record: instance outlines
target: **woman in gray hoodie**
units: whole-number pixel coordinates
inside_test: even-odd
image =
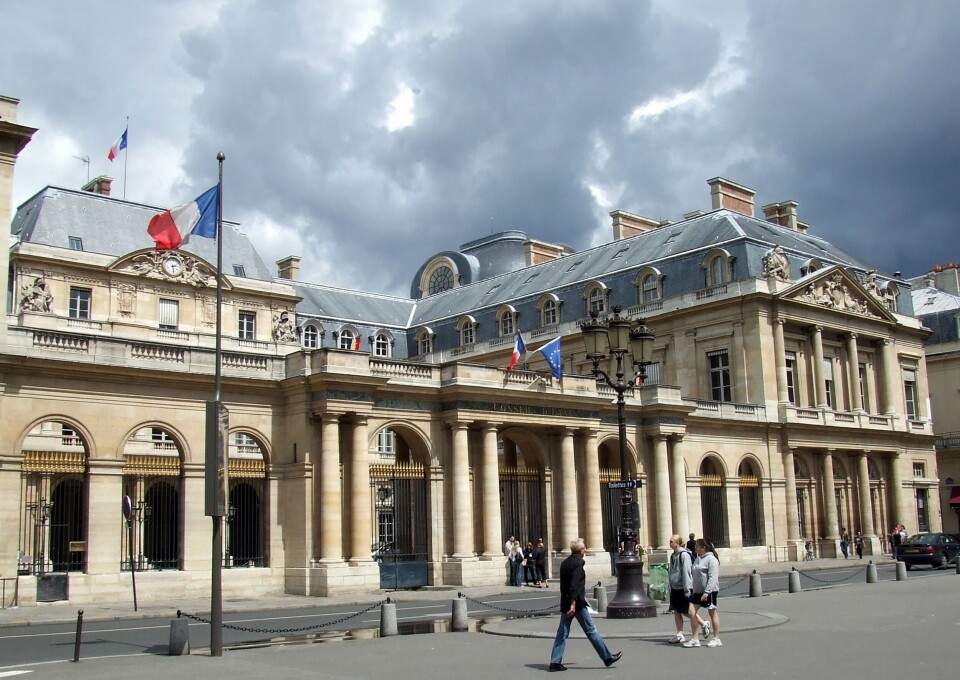
[[[686,548],[680,536],[675,534],[669,540],[670,547],[673,551],[669,561],[670,607],[673,612],[676,629],[676,633],[667,641],[672,644],[677,644],[685,642],[683,631],[684,624],[683,620],[684,616],[695,619],[699,625],[705,623],[694,612],[690,600],[693,593],[692,567],[694,557]]]
[[[719,618],[717,610],[717,596],[719,592],[719,562],[716,551],[708,538],[697,539],[695,548],[697,555],[692,567],[693,594],[690,600],[695,616],[700,608],[707,607],[711,623],[703,623],[698,627],[696,620],[691,617],[691,639],[682,644],[686,647],[700,647],[699,635],[701,631],[705,638],[710,636],[712,626],[713,638],[707,643],[707,647],[714,647],[723,646],[719,636],[720,628]]]

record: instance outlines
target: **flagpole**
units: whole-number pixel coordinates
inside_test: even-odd
[[[208,449],[211,441],[209,430],[212,424],[216,429],[214,439],[221,468],[218,472],[226,472],[226,459],[225,444],[222,440],[221,367],[222,291],[222,254],[223,250],[222,227],[222,195],[224,154],[221,150],[217,155],[219,168],[217,200],[217,278],[215,348],[215,385],[212,411],[208,408],[207,426],[208,430]],[[216,481],[208,479],[208,484],[217,483],[215,494],[220,501],[211,513],[213,526],[211,580],[211,626],[210,631],[211,657],[221,657],[223,652],[222,631],[222,562],[223,556],[222,533],[224,505],[224,490],[218,474]],[[207,476],[211,475],[210,452],[208,452]]]
[[[125,148],[124,175],[123,196],[124,201],[125,199],[126,192],[127,174],[127,164],[129,153],[129,115],[126,118],[126,125],[125,132],[127,144]]]

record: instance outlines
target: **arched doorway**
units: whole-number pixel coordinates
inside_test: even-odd
[[[700,469],[701,483],[701,508],[703,532],[703,536],[710,539],[716,547],[728,547],[726,516],[726,511],[724,499],[724,479],[718,462],[713,457],[708,457],[703,462]]]
[[[501,505],[501,536],[506,537],[513,535],[524,544],[529,541],[535,544],[542,538],[546,546],[550,545],[546,529],[545,481],[543,468],[537,460],[541,458],[534,438],[523,430],[514,429],[498,438],[499,486]]]
[[[266,567],[268,562],[266,548],[267,544],[264,516],[266,485],[266,468],[263,448],[253,436],[244,432],[235,432],[230,437],[228,451],[228,472],[229,486],[224,557],[224,567]]]
[[[40,423],[27,434],[22,448],[23,460],[21,471],[21,497],[23,501],[20,519],[18,573],[41,575],[48,572],[79,572],[85,570],[87,518],[86,479],[87,444],[76,430],[67,423],[52,420]]]
[[[764,546],[764,528],[762,499],[759,470],[751,460],[744,460],[738,468],[739,485],[741,532],[744,547]]]
[[[622,523],[624,489],[610,488],[610,482],[623,481],[620,459],[618,438],[609,438],[598,444],[600,482],[601,486],[601,509],[603,520],[603,531],[604,551],[615,554],[619,552],[620,544],[619,534]],[[638,544],[642,545],[644,542],[641,538],[642,516],[640,510],[640,491],[639,486],[633,490],[633,515]],[[627,479],[640,480],[639,471],[633,470],[628,473]],[[628,466],[632,467],[633,455],[628,449]]]

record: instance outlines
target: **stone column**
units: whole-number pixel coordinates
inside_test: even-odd
[[[128,558],[121,548],[121,525],[124,538],[129,532],[118,508],[124,493],[123,486],[123,461],[114,459],[90,459],[88,481],[88,528],[86,542],[86,564],[85,573],[90,574],[115,574],[122,559]],[[121,580],[129,582],[131,575],[120,573]],[[7,534],[16,540],[16,531],[8,530]],[[7,583],[8,598],[12,583]],[[15,560],[17,554],[15,542],[13,554]],[[135,523],[134,531],[138,530]]]
[[[850,386],[850,397],[851,401],[850,406],[851,411],[863,411],[863,404],[859,374],[859,359],[857,341],[858,337],[856,333],[850,333],[847,337],[847,343],[848,371]]]
[[[829,539],[839,539],[838,521],[833,470],[832,450],[828,449],[824,452],[822,460],[822,490],[824,510],[824,538]]]
[[[779,403],[789,403],[789,395],[787,381],[787,372],[785,351],[784,330],[785,320],[777,318],[773,320],[774,347],[775,357],[777,397]]]
[[[799,524],[799,516],[797,504],[797,495],[795,471],[795,454],[793,448],[787,448],[783,455],[785,486],[787,532],[788,540],[793,541],[801,540]]]
[[[598,432],[592,429],[586,431],[584,437],[584,460],[583,483],[585,523],[584,536],[588,550],[592,552],[603,552],[603,521],[601,501],[599,465]]]
[[[469,478],[469,440],[468,423],[458,422],[452,425],[453,437],[450,462],[452,487],[453,535],[454,558],[468,558],[474,555],[474,540],[472,514],[472,506]]]
[[[501,540],[501,511],[499,487],[499,473],[497,447],[497,425],[493,423],[486,423],[483,427],[482,465],[483,485],[483,557],[499,557],[503,555]]]
[[[901,524],[905,523],[905,509],[903,503],[903,487],[900,466],[902,459],[900,452],[895,452],[890,460],[890,505],[891,503],[889,525]],[[912,531],[912,527],[908,527],[908,531]]]
[[[579,532],[578,509],[577,482],[573,433],[571,429],[567,428],[562,431],[560,450],[562,483],[561,484],[561,523],[562,543],[567,544],[572,540],[580,536]]]
[[[866,451],[862,451],[857,455],[858,461],[859,509],[861,518],[861,531],[864,537],[872,537],[875,533],[873,522],[871,506],[869,473],[868,456]]]
[[[661,434],[654,436],[655,495],[657,523],[656,547],[662,549],[669,549],[669,538],[673,532],[672,527],[673,523],[671,509],[669,471],[669,465],[666,435]]]
[[[314,477],[319,476],[318,497],[315,498],[314,506],[319,516],[320,535],[319,540],[319,560],[326,562],[339,562],[343,560],[343,531],[342,494],[340,460],[339,418],[336,414],[324,413],[321,420],[321,449],[318,464],[314,464]]]
[[[351,453],[350,495],[351,521],[350,562],[370,562],[372,558],[372,522],[371,495],[369,471],[369,441],[366,415],[357,415],[354,419]]]
[[[890,416],[895,415],[898,411],[899,397],[900,393],[899,384],[899,365],[893,343],[890,338],[885,338],[880,341],[882,361],[882,374],[884,414]]]
[[[824,357],[822,339],[822,327],[818,326],[814,326],[811,330],[811,335],[814,357],[814,364],[813,369],[816,407],[824,408],[828,406],[826,392],[824,369]]]
[[[690,532],[688,512],[687,487],[682,441],[683,443],[683,436],[678,435],[672,438],[672,452],[670,459],[672,466],[672,486],[671,490],[673,522],[673,533],[677,533],[683,536]]]

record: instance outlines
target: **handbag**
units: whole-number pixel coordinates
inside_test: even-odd
[[[521,565],[525,567],[527,566],[527,559],[523,559],[521,562]]]

